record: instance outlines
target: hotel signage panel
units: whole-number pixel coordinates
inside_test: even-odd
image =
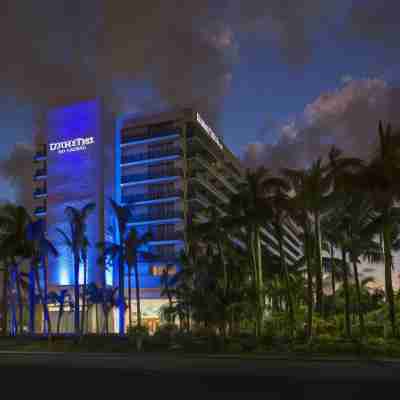
[[[49,146],[49,152],[57,151],[59,155],[67,152],[82,151],[86,150],[87,146],[95,143],[94,137],[80,137],[75,139],[66,141],[50,143]]]
[[[211,127],[209,127],[206,123],[201,117],[199,113],[197,113],[197,121],[203,128],[211,138],[218,146],[221,149],[223,149],[223,146],[218,137],[214,132]]]

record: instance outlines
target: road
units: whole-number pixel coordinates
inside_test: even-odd
[[[400,363],[389,362],[385,363],[353,361],[339,361],[329,362],[323,361],[253,360],[230,357],[212,357],[180,356],[153,354],[138,354],[125,355],[111,354],[25,353],[0,352],[0,379],[3,384],[15,379],[22,384],[14,386],[19,395],[42,392],[42,397],[57,398],[59,394],[76,396],[77,391],[84,390],[109,396],[128,394],[137,398],[137,393],[144,394],[148,398],[184,399],[213,394],[221,398],[259,398],[260,394],[268,395],[268,399],[284,399],[288,398],[305,399],[334,400],[378,398],[386,393],[397,393],[400,376]]]

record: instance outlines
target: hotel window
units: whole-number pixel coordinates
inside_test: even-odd
[[[170,162],[165,162],[158,164],[154,165],[150,165],[148,168],[149,174],[152,175],[158,176],[159,175],[169,175],[173,172],[174,166],[174,162],[172,161],[168,161]]]
[[[148,131],[147,127],[139,127],[137,128],[132,128],[128,129],[125,131],[123,131],[123,139],[127,139],[132,138],[146,136],[146,135],[148,132]]]
[[[154,265],[150,267],[150,273],[152,276],[156,276],[161,277],[164,273],[164,271],[167,271],[167,266],[161,265],[163,266],[158,265]],[[171,276],[176,274],[177,273],[177,269],[175,265],[168,267],[168,275]]]
[[[169,193],[173,193],[175,189],[175,185],[174,182],[167,182],[165,183],[148,185],[148,192],[152,194],[160,194],[160,197]]]
[[[165,216],[167,217],[173,214],[175,207],[174,203],[164,203],[162,204],[151,204],[149,207],[149,214],[152,216],[156,217],[160,216],[161,217]]]
[[[166,142],[158,143],[149,145],[148,148],[149,153],[156,153],[163,152],[167,152],[171,150],[175,147],[173,141],[168,141]]]

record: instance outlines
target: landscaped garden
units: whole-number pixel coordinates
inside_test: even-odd
[[[47,260],[49,255],[57,257],[57,250],[48,238],[42,221],[32,219],[23,207],[7,204],[0,209],[0,250],[2,277],[2,337],[0,347],[5,349],[61,351],[215,353],[241,354],[358,355],[377,357],[400,357],[399,325],[398,320],[400,299],[393,287],[394,252],[400,248],[400,208],[400,135],[380,125],[377,149],[369,161],[345,157],[333,147],[324,160],[316,160],[305,170],[283,170],[275,175],[263,168],[247,171],[240,189],[223,212],[214,207],[206,211],[207,222],[200,222],[189,214],[186,228],[186,247],[180,258],[181,269],[172,275],[167,264],[159,281],[166,304],[160,311],[160,328],[150,336],[142,319],[138,262],[143,244],[151,239],[150,235],[141,236],[127,224],[131,210],[112,201],[121,241],[96,244],[99,249],[99,264],[112,259],[117,270],[118,284],[114,289],[87,281],[87,254],[89,245],[85,231],[95,204],[89,204],[80,210],[68,206],[66,213],[71,232],[60,232],[74,256],[75,285],[69,292],[48,292],[46,277],[52,266]],[[73,313],[74,330],[67,335],[60,335],[60,324],[66,312]],[[384,286],[376,285],[373,270],[369,275],[361,272],[364,261],[382,271]],[[102,316],[94,332],[88,332],[86,318],[90,308]],[[115,308],[119,309],[119,335],[110,335],[109,317]],[[286,251],[292,242],[300,246],[301,254],[295,258]],[[34,321],[38,306],[42,308],[44,331]],[[49,304],[58,310],[58,322],[55,327],[49,315]],[[80,285],[79,272],[84,265],[84,283]],[[266,228],[275,239],[264,235]]]

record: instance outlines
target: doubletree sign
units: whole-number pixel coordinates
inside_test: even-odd
[[[49,151],[52,152],[56,151],[61,154],[68,152],[82,151],[86,150],[87,146],[95,143],[94,137],[83,137],[85,138],[80,137],[75,139],[66,141],[51,143],[49,145]]]

